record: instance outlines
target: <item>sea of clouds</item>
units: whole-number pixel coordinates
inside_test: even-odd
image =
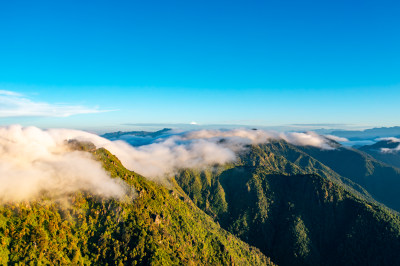
[[[272,139],[282,139],[296,145],[307,145],[327,149],[334,149],[330,145],[330,140],[335,138],[318,135],[313,132],[295,132],[281,133],[269,131],[241,129],[233,130],[204,130],[184,132],[175,132],[155,139],[148,144],[134,147],[123,140],[116,140],[112,141],[84,131],[65,129],[53,129],[43,130],[36,127],[23,127],[18,124],[6,127],[0,127],[0,201],[17,201],[33,199],[43,194],[53,197],[61,197],[77,191],[87,191],[95,195],[106,197],[122,198],[126,192],[126,185],[118,179],[113,179],[88,152],[74,151],[69,148],[65,141],[73,139],[92,142],[97,148],[104,147],[119,158],[125,167],[151,179],[162,179],[174,173],[177,169],[202,167],[212,164],[222,164],[236,161],[237,152],[243,151],[250,144],[256,144],[268,142]]]

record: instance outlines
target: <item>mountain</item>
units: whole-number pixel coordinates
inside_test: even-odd
[[[250,162],[252,164],[262,165],[268,169],[271,173],[286,174],[316,174],[329,180],[345,187],[353,193],[366,199],[371,201],[373,198],[362,186],[345,177],[340,175],[330,168],[314,158],[304,151],[305,147],[312,147],[310,146],[297,146],[289,143],[283,140],[275,140],[268,143],[251,147],[251,153],[245,153],[240,156],[240,160],[241,164]],[[330,146],[335,147],[335,150],[342,147],[339,143],[328,139]],[[325,151],[319,148],[315,148],[316,150]]]
[[[354,131],[340,130],[336,130],[329,133],[331,134],[340,137],[349,138],[347,139],[354,140],[359,140],[372,139],[388,137],[399,136],[400,134],[400,126],[396,126],[394,127],[385,127],[368,129],[361,131]]]
[[[273,265],[271,261],[256,248],[250,246],[223,229],[201,210],[197,208],[180,188],[174,183],[169,184],[169,188],[152,182],[137,174],[125,169],[117,158],[104,149],[93,150],[93,146],[87,143],[72,142],[73,147],[83,150],[90,150],[113,178],[121,178],[127,183],[132,192],[122,200],[98,198],[84,192],[74,193],[68,199],[52,200],[45,197],[34,202],[6,203],[0,206],[0,264],[10,264],[85,265],[89,264],[102,265],[169,265],[173,264],[190,265],[206,264],[211,265]]]
[[[130,193],[122,199],[102,198],[86,192],[73,193],[67,198],[51,199],[44,196],[36,201],[15,203],[8,202],[0,206],[0,264],[127,265],[205,265],[273,265],[272,261],[280,265],[400,265],[400,218],[397,213],[381,204],[383,194],[370,185],[381,181],[388,191],[386,199],[395,206],[394,192],[397,175],[396,169],[378,161],[362,151],[344,148],[334,141],[329,144],[336,148],[329,150],[306,146],[296,146],[282,140],[256,145],[247,145],[247,149],[240,151],[236,162],[196,169],[182,169],[163,186],[124,168],[119,160],[104,148],[96,149],[91,143],[70,140],[66,143],[74,149],[91,153],[113,177],[124,180]]]
[[[388,139],[389,140],[382,140],[372,145],[365,145],[361,147],[357,148],[360,150],[366,153],[367,153],[376,159],[383,162],[395,167],[400,168],[400,150],[392,150],[397,148],[400,144],[399,142]],[[382,149],[386,149],[391,151],[388,152],[383,152]]]
[[[150,144],[154,142],[154,140],[162,137],[169,136],[169,134],[171,130],[170,128],[164,128],[164,129],[157,131],[153,132],[143,131],[132,131],[122,132],[122,131],[107,133],[100,136],[102,137],[111,140],[123,140],[133,146],[140,146]]]
[[[152,132],[146,131],[122,131],[106,133],[102,135],[100,136],[111,140],[122,138],[120,137],[128,135],[131,136],[144,137],[148,137],[155,138],[165,134],[172,130],[169,128],[164,128],[164,129],[157,131]]]
[[[353,182],[361,186],[376,200],[397,211],[400,211],[400,199],[398,196],[400,189],[400,169],[391,166],[377,160],[371,156],[364,152],[353,148],[341,147],[331,150],[324,150],[309,146],[303,146],[298,148],[300,149],[331,169],[341,176],[348,178]]]
[[[310,155],[307,148],[298,147],[281,141],[251,146],[246,153],[241,154],[238,162],[220,167],[216,166],[205,169],[193,170],[185,169],[175,176],[175,180],[196,204],[229,231],[248,243],[257,247],[279,265],[393,265],[400,264],[400,258],[397,254],[400,244],[400,218],[395,212],[371,200],[371,196],[359,185],[337,173],[332,168]]]

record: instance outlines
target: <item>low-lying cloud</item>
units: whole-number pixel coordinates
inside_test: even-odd
[[[37,198],[42,195],[46,195],[52,198],[60,198],[77,191],[87,191],[98,196],[120,198],[125,194],[125,190],[124,186],[120,180],[112,179],[103,169],[100,163],[95,161],[89,153],[78,151],[71,151],[65,144],[64,140],[67,139],[68,131],[44,131],[34,127],[23,128],[20,126],[0,127],[0,201],[4,202],[29,200]]]
[[[174,173],[177,169],[186,168],[199,168],[213,164],[222,164],[236,161],[237,153],[246,149],[247,145],[265,143],[273,139],[283,139],[290,143],[297,145],[312,146],[324,149],[334,149],[330,144],[330,140],[325,137],[312,132],[301,133],[297,132],[281,133],[271,131],[238,129],[235,130],[204,130],[184,132],[167,132],[165,137],[161,136],[154,138],[152,143],[134,147],[126,143],[125,141],[129,142],[129,136],[120,136],[124,141],[119,140],[105,143],[103,138],[103,143],[93,142],[98,146],[104,147],[116,155],[128,169],[135,171],[149,178],[159,178]],[[136,135],[131,137],[135,139],[134,143],[141,143]],[[144,137],[148,143],[150,137]]]
[[[116,179],[112,179],[92,157],[89,153],[78,151],[70,151],[64,141],[73,139],[92,142],[97,148],[104,147],[119,158],[126,168],[151,179],[162,180],[167,176],[182,168],[199,168],[215,164],[223,164],[236,161],[237,153],[246,149],[248,144],[256,144],[265,143],[273,139],[282,139],[296,145],[307,145],[327,149],[333,149],[330,145],[330,140],[313,132],[300,133],[296,132],[282,133],[257,130],[249,130],[243,129],[225,131],[217,130],[206,130],[168,133],[165,137],[157,137],[152,143],[135,147],[122,140],[111,141],[94,134],[78,130],[60,129],[41,130],[35,127],[28,127],[24,128],[18,125],[0,128],[0,201],[18,201],[32,199],[44,194],[54,197],[61,197],[76,191],[87,191],[96,195],[120,198],[125,194],[125,187]]]
[[[337,142],[349,142],[349,139],[346,138],[333,135],[325,135],[323,136],[329,139],[333,140]]]
[[[318,147],[324,149],[334,149],[329,144],[326,137],[319,135],[314,132],[287,132],[281,133],[273,131],[256,130],[240,129],[225,131],[217,130],[203,130],[190,132],[183,135],[183,139],[221,139],[221,138],[234,140],[240,144],[258,144],[267,142],[273,139],[282,139],[290,143],[295,145],[306,146],[311,146]],[[328,137],[329,140],[333,138]]]
[[[214,164],[223,164],[236,161],[237,153],[246,149],[247,145],[265,143],[273,139],[282,139],[295,145],[312,146],[324,149],[334,149],[331,144],[329,139],[313,132],[307,132],[303,133],[297,132],[280,133],[271,131],[239,129],[233,130],[205,130],[182,132],[166,132],[165,136],[157,136],[151,143],[149,137],[144,137],[149,144],[141,145],[135,147],[129,144],[129,136],[121,136],[121,140],[115,140],[111,141],[101,137],[86,132],[73,130],[62,130],[58,129],[48,131],[54,136],[59,135],[56,139],[74,139],[92,142],[97,147],[104,147],[119,158],[125,167],[146,177],[154,179],[159,179],[172,174],[178,169],[187,168],[199,168]],[[137,136],[132,136],[137,144]]]
[[[400,142],[400,138],[393,137],[390,137],[386,138],[380,138],[376,140],[380,141],[384,140],[389,141],[393,143],[399,143],[399,145],[397,147],[393,148],[381,148],[381,152],[384,153],[389,153],[400,152]]]

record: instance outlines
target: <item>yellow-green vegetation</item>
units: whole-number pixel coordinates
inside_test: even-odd
[[[0,206],[0,264],[43,265],[84,265],[91,264],[100,265],[241,265],[272,265],[269,259],[256,248],[251,247],[222,228],[195,205],[191,201],[173,182],[170,189],[150,181],[137,174],[125,169],[117,158],[104,149],[99,149],[93,152],[95,157],[102,162],[105,169],[115,178],[120,178],[137,191],[135,198],[127,197],[121,200],[96,198],[83,192],[71,195],[68,202],[56,202],[44,199],[33,202],[13,203]]]
[[[247,153],[242,155],[236,165],[218,169],[212,168],[200,171],[190,170],[183,171],[175,177],[177,181],[193,200],[225,228],[246,242],[257,247],[279,265],[400,265],[400,257],[397,252],[400,248],[400,219],[398,215],[383,206],[368,200],[368,194],[357,188],[357,184],[348,182],[332,170],[294,146],[281,141],[273,143],[251,147]]]

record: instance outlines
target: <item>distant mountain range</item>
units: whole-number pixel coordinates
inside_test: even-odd
[[[389,127],[373,128],[359,131],[351,130],[339,130],[319,129],[314,131],[318,133],[326,135],[327,134],[334,135],[340,137],[346,138],[353,141],[362,140],[374,140],[379,138],[396,137],[400,137],[400,126],[396,126],[394,127]],[[173,130],[170,128],[164,128],[164,129],[152,132],[144,131],[121,131],[103,134],[102,137],[112,140],[123,138],[134,137],[144,137],[155,138],[164,135]]]
[[[332,131],[328,134],[336,135],[335,136],[347,138],[351,140],[359,140],[372,139],[389,137],[393,137],[400,136],[400,129],[399,125],[394,127],[386,127],[367,129],[362,131],[358,131],[336,130]]]
[[[121,131],[102,134],[101,137],[106,138],[111,140],[118,139],[124,136],[130,136],[145,137],[149,137],[154,138],[162,135],[172,130],[173,129],[168,128],[164,128],[164,129],[157,131],[153,132],[143,131]]]
[[[172,129],[168,128],[164,128],[164,129],[157,131],[153,132],[143,131],[130,131],[124,132],[120,131],[116,132],[108,133],[101,135],[101,137],[111,140],[123,140],[132,145],[133,146],[140,146],[149,144],[155,141],[155,139],[162,137],[168,136],[168,134]]]

